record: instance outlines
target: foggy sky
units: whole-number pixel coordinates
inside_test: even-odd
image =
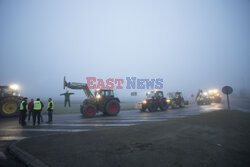
[[[67,77],[68,81],[86,82],[86,77],[111,78],[121,78],[132,77],[153,79],[158,78],[164,78],[164,92],[182,90],[187,97],[199,89],[220,88],[225,85],[231,85],[234,89],[248,88],[250,81],[250,18],[250,0],[179,0],[175,1],[159,0],[104,0],[94,0],[90,1],[78,0],[42,0],[38,1],[28,0],[0,0],[0,85],[15,83],[22,85],[21,94],[30,97],[50,97],[62,99],[59,94],[64,92],[63,87],[63,76]],[[131,90],[117,90],[117,94],[122,97],[129,97]],[[73,98],[84,98],[82,91],[71,91],[78,94]]]

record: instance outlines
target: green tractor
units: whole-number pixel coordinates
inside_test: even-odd
[[[182,92],[170,92],[172,93],[168,93],[168,97],[167,100],[169,107],[170,105],[172,109],[173,107],[173,109],[179,107],[179,108],[183,108],[185,105],[184,97],[182,96]]]
[[[147,93],[146,94],[147,98],[145,99],[141,102],[136,104],[136,108],[140,110],[141,112],[145,112],[148,108],[149,112],[154,112],[158,110],[158,108],[162,111],[166,111],[168,107],[168,105],[165,97],[164,96],[163,92],[158,90],[154,90],[156,91],[151,91]]]
[[[0,116],[3,117],[10,117],[17,116],[19,114],[18,110],[18,106],[22,98],[22,96],[21,98],[18,89],[20,88],[16,85],[11,85],[9,86],[0,86]]]
[[[111,116],[116,116],[120,111],[120,99],[114,96],[114,91],[110,89],[99,89],[95,90],[94,95],[92,93],[88,87],[86,83],[66,82],[65,77],[64,78],[64,90],[66,86],[67,87],[73,89],[83,90],[85,94],[88,98],[84,100],[81,106],[80,107],[80,111],[84,117],[89,118],[91,118],[95,116],[97,112],[102,112],[106,115]]]

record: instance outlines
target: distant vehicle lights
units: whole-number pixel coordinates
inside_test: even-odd
[[[207,96],[208,94],[208,92],[203,92],[203,95]]]
[[[207,92],[210,94],[217,94],[219,92],[218,89],[211,89]]]

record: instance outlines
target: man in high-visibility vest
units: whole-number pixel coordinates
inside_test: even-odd
[[[35,126],[36,122],[36,117],[38,120],[38,126],[40,124],[40,120],[42,107],[42,104],[39,98],[38,97],[36,101],[34,101],[33,108],[33,126]]]
[[[23,98],[22,102],[21,102],[19,107],[20,115],[21,125],[24,126],[26,125],[26,120],[25,122],[26,117],[27,109],[28,111],[27,97],[26,97],[24,98]]]
[[[48,115],[48,122],[46,123],[52,123],[52,119],[54,107],[54,103],[51,98],[49,98],[47,107]]]

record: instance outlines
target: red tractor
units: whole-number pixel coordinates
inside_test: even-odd
[[[145,112],[148,108],[149,112],[154,112],[158,110],[158,108],[162,111],[166,111],[168,107],[167,100],[164,96],[163,92],[158,90],[154,90],[156,91],[151,91],[146,94],[147,98],[142,101],[143,102],[137,103],[136,108],[140,110],[141,112]]]

